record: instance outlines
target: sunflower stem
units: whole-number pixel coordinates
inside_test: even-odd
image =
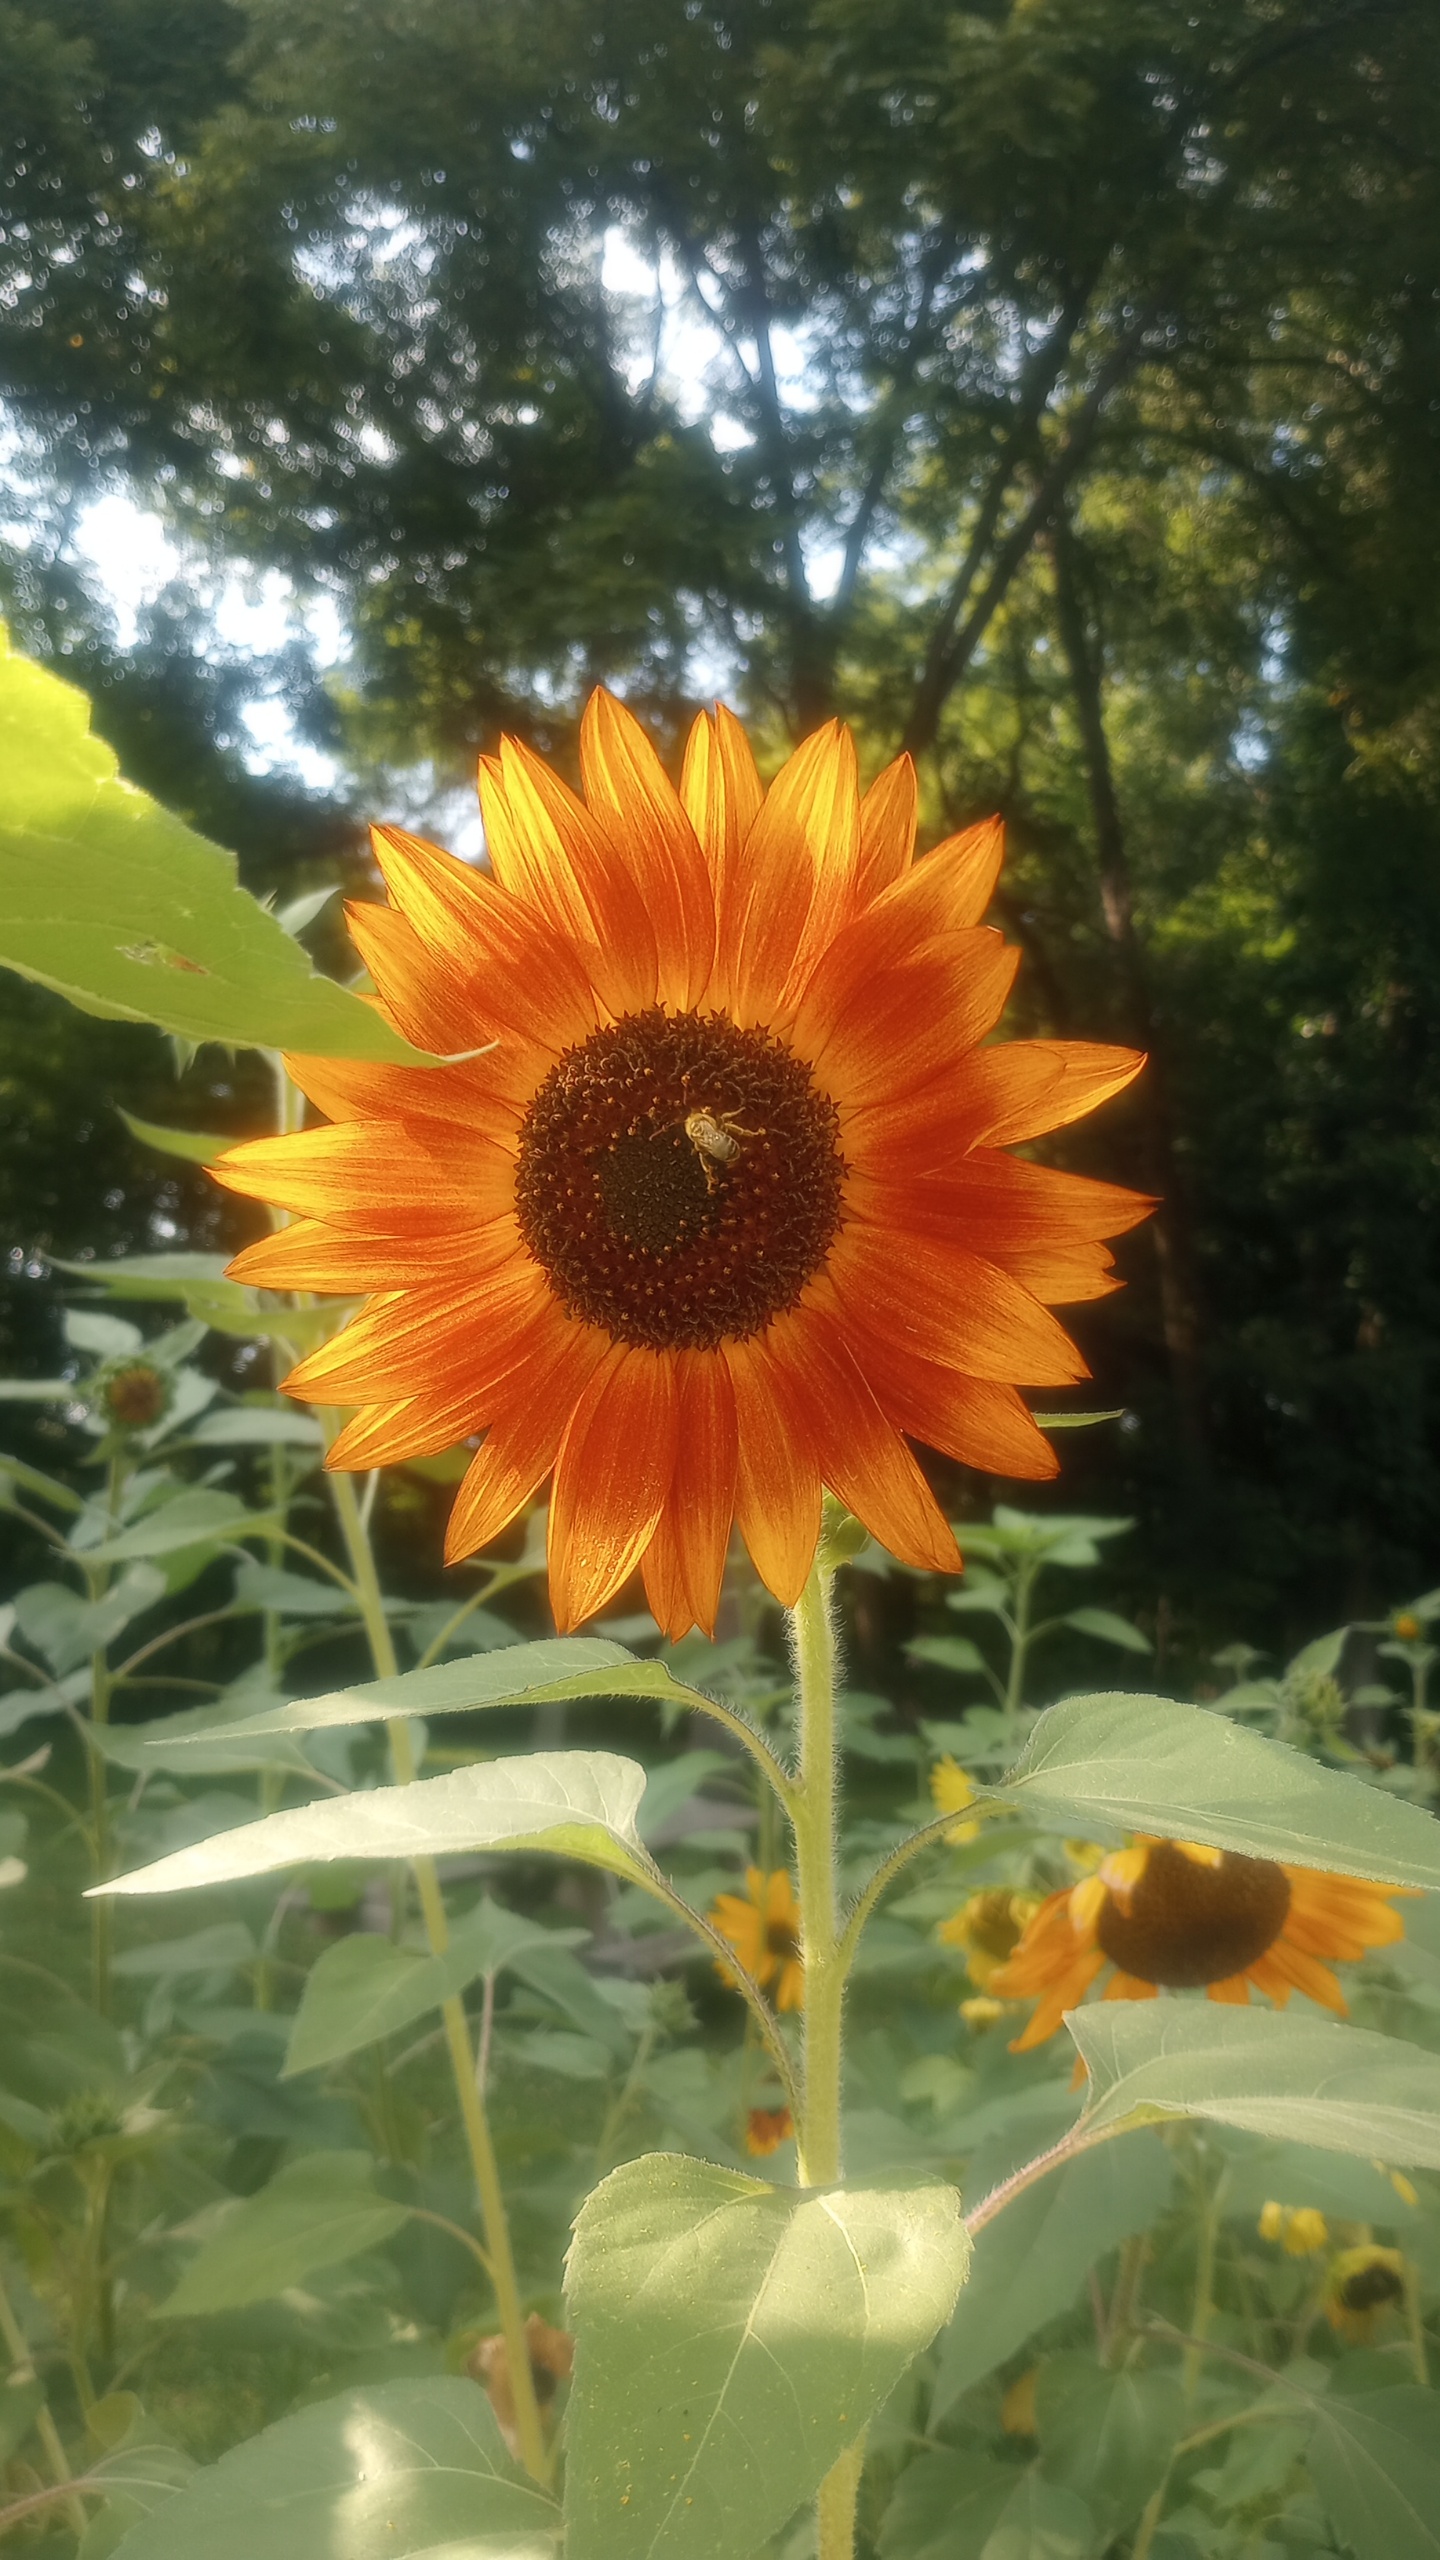
[[[490,2124],[479,2084],[463,2000],[456,1994],[441,2005],[442,2025],[480,2210],[498,2316],[505,2342],[521,2457],[528,2472],[539,2482],[547,2477],[546,2450],[504,2197]],[[366,1524],[349,1475],[337,1471],[331,1477],[336,1509],[378,1678],[395,1677],[398,1664]],[[411,1863],[430,1952],[443,1955],[449,1943],[448,1919],[434,1861],[426,1856]],[[388,1726],[393,1773],[398,1784],[412,1783],[417,1774],[410,1721],[396,1718]],[[326,1414],[327,1441],[334,1436]]]
[[[830,2186],[840,2179],[842,2164],[843,2009],[846,1963],[839,1936],[837,1898],[838,1758],[836,1700],[837,1647],[833,1604],[834,1569],[822,1549],[790,1618],[798,1700],[800,1775],[791,1806],[796,1844],[805,1989],[803,2099],[797,2122],[798,2175],[801,2185]],[[863,2438],[845,2451],[822,2483],[816,2500],[817,2560],[853,2560],[858,2489],[864,2453]]]

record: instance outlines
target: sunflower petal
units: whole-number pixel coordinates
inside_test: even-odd
[[[623,705],[602,688],[591,695],[581,723],[580,756],[585,795],[591,811],[603,816],[617,853],[627,863],[654,920],[661,1000],[681,1010],[699,1001],[710,977],[715,947],[714,891],[693,827],[645,731]]]
[[[906,752],[884,768],[861,797],[859,813],[860,848],[856,885],[858,897],[868,905],[908,872],[913,859],[918,799],[916,771],[912,758]]]
[[[616,1345],[607,1353],[569,1417],[558,1456],[549,1527],[549,1565],[552,1602],[557,1628],[564,1634],[604,1606],[634,1570],[652,1536],[670,1489],[677,1439],[677,1403],[673,1360],[670,1355]]]
[[[805,1584],[818,1544],[821,1518],[821,1477],[805,1428],[805,1417],[792,1406],[786,1378],[767,1353],[764,1336],[724,1346],[734,1395],[738,1440],[736,1513],[741,1532],[763,1583],[784,1605],[793,1606]]]

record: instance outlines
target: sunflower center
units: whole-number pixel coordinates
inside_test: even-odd
[[[1290,1885],[1281,1867],[1272,1862],[1224,1852],[1216,1866],[1198,1864],[1170,1842],[1159,1842],[1150,1848],[1145,1869],[1131,1892],[1128,1910],[1108,1894],[1095,1929],[1099,1948],[1124,1972],[1162,1987],[1198,1987],[1231,1978],[1262,1956],[1282,1933],[1290,1905]]]
[[[798,1960],[801,1955],[801,1944],[796,1929],[784,1922],[771,1919],[766,1923],[766,1937],[769,1952],[782,1963]]]
[[[532,1097],[521,1126],[517,1171],[517,1212],[524,1241],[568,1311],[633,1346],[708,1349],[758,1332],[794,1303],[827,1256],[841,1221],[844,1171],[835,1107],[787,1045],[762,1029],[742,1029],[720,1014],[669,1014],[657,1007],[599,1030],[564,1054]]]
[[[1377,2261],[1348,2275],[1339,2286],[1340,2298],[1345,2308],[1352,2312],[1369,2312],[1404,2299],[1404,2280],[1391,2265]]]

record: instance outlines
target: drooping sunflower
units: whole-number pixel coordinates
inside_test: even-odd
[[[600,1610],[637,1565],[663,1628],[712,1627],[732,1519],[772,1593],[792,1604],[807,1577],[828,1487],[901,1559],[953,1571],[958,1551],[904,1435],[989,1472],[1039,1479],[1057,1467],[1016,1388],[1066,1385],[1088,1373],[1049,1308],[1116,1287],[1102,1240],[1137,1222],[1150,1205],[1133,1193],[1014,1159],[1004,1148],[1072,1121],[1127,1083],[1142,1062],[1132,1051],[1055,1040],[980,1047],[1004,1007],[1018,957],[982,922],[1002,855],[999,823],[978,824],[914,862],[915,774],[903,757],[860,796],[853,739],[834,722],[801,745],[766,792],[740,724],[723,710],[694,724],[678,793],[634,718],[599,692],[581,724],[582,800],[518,741],[481,763],[488,873],[391,827],[373,837],[390,902],[347,910],[381,1010],[403,1035],[449,1063],[425,1069],[294,1058],[291,1073],[331,1124],[233,1149],[215,1167],[219,1181],[294,1213],[296,1222],[239,1254],[233,1276],[273,1289],[372,1294],[368,1306],[284,1381],[297,1398],[357,1407],[327,1463],[364,1470],[486,1435],[453,1505],[447,1558],[484,1548],[553,1474],[548,1553],[554,1615],[563,1630]]]
[[[1028,1925],[1040,1908],[1040,1898],[1031,1893],[996,1887],[970,1894],[960,1908],[936,1929],[939,1941],[957,1946],[966,1956],[968,1975],[978,1992],[987,1993],[1002,1969],[1014,1955]]]
[[[1149,1999],[1161,1989],[1204,1988],[1211,2001],[1248,2005],[1252,1986],[1283,2008],[1295,1990],[1343,2016],[1347,2005],[1331,1961],[1352,1961],[1403,1936],[1403,1920],[1392,1904],[1397,1888],[1188,1843],[1143,1838],[1110,1856],[1078,1884],[1049,1895],[1031,1919],[1012,1958],[989,1976],[988,1990],[1004,1998],[1038,1996],[1038,2007],[1012,2049],[1027,2050],[1051,2037],[1108,1964],[1115,1969],[1103,1995],[1107,1999]]]
[[[719,1894],[707,1916],[728,1942],[749,1974],[763,1989],[775,1984],[774,1999],[778,2011],[798,2011],[804,2007],[804,1970],[800,1908],[786,1870],[767,1872],[751,1866],[746,1873],[746,1894]],[[736,1979],[722,1961],[716,1965],[723,1979]]]

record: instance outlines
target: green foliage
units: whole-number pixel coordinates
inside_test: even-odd
[[[190,2560],[202,2548],[214,2560],[251,2560],[258,2543],[272,2560],[310,2560],[327,2547],[355,2560],[408,2560],[452,2546],[516,2560],[551,2560],[557,2516],[551,2503],[515,2472],[481,2393],[468,2381],[436,2377],[425,2383],[394,2382],[352,2392],[295,2414],[228,2455],[131,2532],[120,2547],[127,2560]]]
[[[300,2157],[283,2167],[260,2193],[226,2206],[184,2272],[174,2292],[156,2308],[161,2316],[181,2318],[230,2310],[275,2296],[327,2267],[379,2246],[404,2224],[407,2208],[380,2197],[373,2186],[373,2165],[368,2152],[319,2152]]]
[[[1199,2114],[1273,2138],[1282,2136],[1405,2166],[1440,2167],[1440,2057],[1366,2030],[1248,2009],[1155,2005],[1072,2012],[1069,2026],[1091,2079],[1084,2127],[1094,2133],[1173,2115]]]
[[[671,2560],[743,2560],[813,2492],[952,2309],[970,2251],[955,2193],[941,2188],[804,2197],[691,2160],[660,2155],[628,2163],[591,2195],[578,2220],[567,2269],[567,2298],[578,2346],[566,2507],[568,2548],[578,2560],[616,2560],[640,2547]]]
[[[90,734],[85,697],[11,651],[0,631],[0,747],[7,785],[0,820],[0,883],[5,921],[0,956],[11,967],[55,989],[88,1012],[157,1025],[188,1038],[396,1059],[414,1055],[367,1006],[314,972],[300,946],[237,885],[232,861],[120,778],[113,754]],[[159,938],[159,918],[174,940]]]

